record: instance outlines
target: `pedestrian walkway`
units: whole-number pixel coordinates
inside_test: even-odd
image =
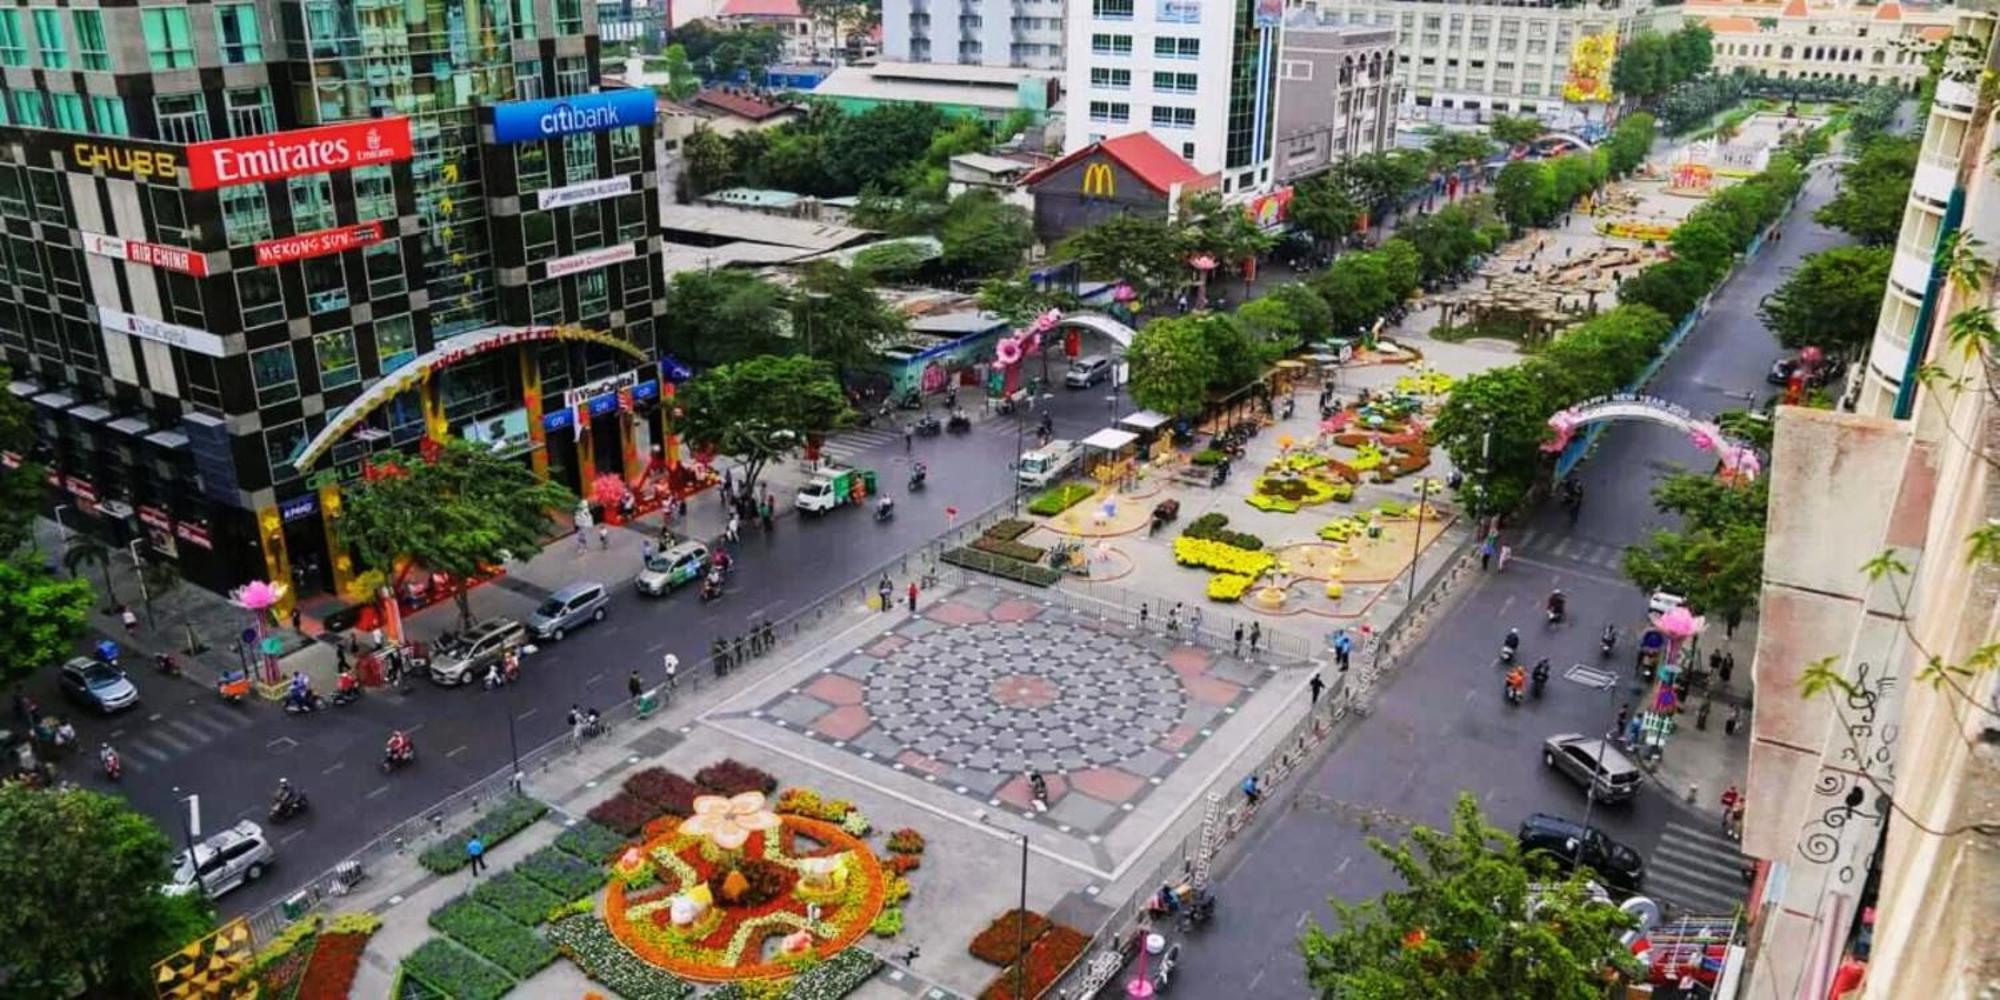
[[[1573,535],[1565,531],[1528,529],[1512,540],[1513,558],[1555,559],[1608,571],[1622,579],[1623,549],[1617,546],[1597,543]]]
[[[141,704],[138,712],[127,716],[105,738],[120,751],[124,771],[141,775],[151,768],[179,757],[196,753],[209,744],[257,724],[259,717],[216,701],[212,701],[178,710],[173,718],[166,718]]]
[[[1716,829],[1702,829],[1679,822],[1669,822],[1648,859],[1645,894],[1680,912],[1699,914],[1727,914],[1740,905],[1749,887],[1742,873],[1753,862],[1741,854],[1739,843]]]

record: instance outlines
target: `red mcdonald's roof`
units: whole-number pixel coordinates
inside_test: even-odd
[[[1176,183],[1188,190],[1197,190],[1213,185],[1215,175],[1202,173],[1146,131],[1135,131],[1083,147],[1032,172],[1021,180],[1022,186],[1031,186],[1050,176],[1099,153],[1111,159],[1156,192],[1166,196]]]

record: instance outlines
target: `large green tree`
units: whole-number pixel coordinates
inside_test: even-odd
[[[1128,283],[1146,300],[1152,300],[1186,283],[1190,276],[1180,232],[1165,219],[1138,215],[1119,215],[1071,234],[1051,250],[1053,260],[1078,262],[1087,278]]]
[[[1018,265],[1035,241],[1031,221],[1025,209],[1004,202],[996,195],[988,191],[970,190],[952,199],[938,229],[938,237],[942,245],[940,264],[953,279],[980,279],[1010,271]]]
[[[1841,168],[1841,182],[1837,194],[1816,212],[1815,219],[1822,224],[1843,230],[1864,243],[1882,245],[1890,244],[1899,233],[1919,150],[1918,139],[1883,134],[1861,147],[1855,160]]]
[[[0,871],[0,965],[8,971],[2,993],[24,997],[136,997],[153,995],[151,965],[213,928],[213,910],[201,893],[172,898],[159,890],[172,879],[173,841],[117,797],[80,789],[37,790],[11,781],[0,785]]]
[[[1176,417],[1190,417],[1200,413],[1207,399],[1207,392],[1216,364],[1215,355],[1203,328],[1190,317],[1166,317],[1152,320],[1137,332],[1124,355],[1130,370],[1128,390],[1133,400],[1146,409]]]
[[[1545,161],[1519,160],[1508,164],[1499,172],[1494,185],[1495,204],[1502,216],[1518,231],[1545,223],[1557,211],[1556,191],[1552,169]]]
[[[1493,151],[1494,139],[1476,132],[1443,131],[1432,138],[1427,145],[1431,165],[1435,170],[1451,168],[1468,161],[1483,163]]]
[[[1218,274],[1233,270],[1244,262],[1271,249],[1276,243],[1275,237],[1261,229],[1248,215],[1241,204],[1226,203],[1214,192],[1205,192],[1190,199],[1182,216],[1182,245],[1186,254],[1210,254],[1219,262]]]
[[[695,198],[730,186],[735,181],[736,163],[734,149],[726,138],[705,125],[697,126],[683,141],[683,168],[680,181],[688,198]]]
[[[805,265],[800,272],[796,293],[790,298],[792,333],[807,356],[830,363],[836,372],[865,368],[875,359],[878,346],[906,331],[908,323],[876,294],[874,284],[863,273],[827,260]]]
[[[1430,167],[1428,152],[1421,150],[1390,150],[1351,157],[1337,163],[1329,173],[1339,182],[1344,184],[1362,206],[1378,216],[1415,192],[1426,181]]]
[[[1712,284],[1707,268],[1686,259],[1673,259],[1654,264],[1623,280],[1616,291],[1619,302],[1648,306],[1677,321],[1693,309],[1707,293]]]
[[[675,101],[685,101],[694,96],[700,89],[700,81],[691,63],[685,45],[675,43],[667,46],[663,54],[663,62],[669,79],[662,89],[669,98]]]
[[[666,349],[677,358],[697,368],[732,362],[760,354],[785,352],[792,345],[786,336],[790,303],[784,290],[756,273],[727,269],[680,272],[668,284],[661,330]]]
[[[1319,996],[1347,1000],[1499,1000],[1523,996],[1559,1000],[1602,1000],[1610,974],[1640,975],[1643,970],[1621,940],[1636,919],[1592,896],[1586,871],[1558,878],[1548,857],[1523,854],[1514,838],[1487,823],[1472,793],[1462,791],[1454,807],[1449,831],[1415,825],[1405,843],[1393,845],[1372,836],[1368,843],[1404,884],[1360,905],[1333,899],[1337,925],[1330,932],[1313,923],[1298,941],[1309,985]]]
[[[1760,600],[1768,493],[1767,481],[1760,478],[1745,484],[1727,483],[1714,475],[1681,472],[1658,482],[1652,495],[1657,510],[1680,517],[1680,530],[1656,530],[1645,544],[1629,547],[1624,554],[1624,572],[1646,591],[1663,590],[1680,595],[1705,614],[1721,617],[1731,627]]]
[[[1501,114],[1495,115],[1489,126],[1489,132],[1493,139],[1510,146],[1515,146],[1530,142],[1544,134],[1546,127],[1534,116],[1522,116],[1518,117]]]
[[[1294,282],[1283,284],[1239,307],[1236,314],[1254,338],[1276,349],[1285,350],[1303,345],[1330,332],[1333,313],[1323,299],[1306,285]]]
[[[1457,384],[1431,427],[1430,438],[1451,456],[1454,467],[1465,474],[1460,496],[1470,508],[1480,513],[1509,510],[1517,506],[1540,477],[1543,458],[1539,446],[1547,434],[1546,419],[1568,401],[1552,399],[1545,385],[1523,366],[1515,365],[1473,374]]]
[[[1786,348],[1817,346],[1846,357],[1857,357],[1872,341],[1894,252],[1887,246],[1836,247],[1806,257],[1787,279],[1760,307],[1760,316]]]
[[[364,563],[387,573],[405,555],[427,569],[467,580],[512,559],[530,557],[552,531],[551,515],[568,510],[575,498],[564,487],[540,478],[519,460],[463,440],[449,440],[427,457],[386,454],[375,462],[379,474],[360,482],[347,494],[341,528],[343,538],[353,545]],[[454,596],[463,628],[473,623],[468,588],[460,588]]]
[[[825,362],[799,356],[763,356],[719,367],[696,376],[682,386],[677,397],[684,411],[679,430],[693,445],[740,458],[745,463],[743,481],[753,489],[767,463],[802,448],[810,437],[822,436],[851,423],[854,417],[832,368]]]
[[[1704,215],[1696,217],[1691,217],[1675,228],[1669,243],[1677,259],[1687,261],[1703,269],[1711,282],[1717,279],[1730,267],[1738,246],[1723,226]]]
[[[91,584],[82,578],[58,579],[24,556],[0,559],[0,678],[15,682],[65,658],[84,634],[95,598]]]
[[[1296,183],[1290,210],[1291,221],[1317,240],[1338,241],[1354,233],[1364,210],[1361,203],[1343,179],[1333,172],[1329,171],[1313,175]]]
[[[1363,333],[1395,300],[1390,287],[1386,257],[1379,252],[1363,251],[1343,254],[1324,272],[1310,279],[1310,284],[1330,308],[1332,333],[1345,336]]]

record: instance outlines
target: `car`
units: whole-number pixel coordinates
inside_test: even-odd
[[[65,663],[60,670],[59,683],[64,694],[73,701],[104,714],[110,714],[136,705],[139,699],[138,690],[121,669],[96,660],[77,656]]]
[[[680,585],[700,579],[709,565],[710,555],[705,545],[697,542],[684,542],[650,556],[634,583],[640,593],[650,596],[663,596]]]
[[[520,648],[527,638],[526,629],[518,622],[508,618],[498,617],[479,623],[463,633],[442,635],[431,650],[429,672],[432,680],[440,685],[453,686],[467,684],[479,677],[490,666],[499,662],[508,650]]]
[[[1636,894],[1643,889],[1644,863],[1636,851],[1611,839],[1596,828],[1549,814],[1537,813],[1529,816],[1520,826],[1517,836],[1523,854],[1543,854],[1553,861],[1559,869],[1567,871],[1580,864],[1613,888]]]
[[[1543,758],[1545,764],[1585,787],[1597,801],[1606,803],[1630,801],[1644,783],[1645,772],[1621,750],[1604,738],[1575,733],[1550,736],[1544,743]]]
[[[608,591],[603,584],[593,581],[580,581],[566,585],[552,593],[530,616],[527,625],[528,631],[538,638],[561,641],[569,631],[588,623],[602,621],[606,615],[606,606],[609,602]]]
[[[1091,355],[1079,358],[1072,362],[1064,377],[1065,385],[1073,389],[1088,388],[1111,377],[1112,365],[1110,358],[1100,355]]]
[[[1821,360],[1809,381],[1812,387],[1821,387],[1827,385],[1844,373],[1845,364],[1838,358],[1828,357]],[[1787,385],[1800,362],[1796,356],[1784,356],[1775,360],[1767,374],[1766,380],[1768,384],[1779,386]]]
[[[173,879],[162,889],[167,895],[183,896],[195,892],[198,888],[213,899],[248,882],[256,881],[275,860],[275,852],[258,823],[244,820],[193,846],[192,851],[182,849],[172,860]]]

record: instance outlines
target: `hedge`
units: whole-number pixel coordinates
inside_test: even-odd
[[[1094,487],[1078,483],[1065,483],[1054,487],[1035,497],[1029,504],[1027,508],[1030,513],[1043,516],[1053,516],[1062,512],[1090,497],[1095,491]]]
[[[637,957],[613,936],[602,919],[593,915],[581,914],[562,919],[549,926],[549,937],[563,954],[579,967],[588,977],[623,997],[667,1000],[682,1000],[696,992],[692,985]]]
[[[978,550],[968,546],[947,550],[940,559],[949,564],[1043,587],[1054,585],[1064,577],[1061,571]]]
[[[555,841],[555,846],[563,851],[584,861],[594,863],[605,863],[618,855],[627,843],[626,839],[615,832],[589,821],[582,821],[562,833]]]
[[[1020,519],[1004,519],[987,528],[983,535],[1001,541],[1013,541],[1037,527],[1034,522]]]
[[[504,973],[461,946],[445,938],[437,937],[427,941],[403,960],[402,967],[405,975],[425,987],[457,1000],[499,1000],[513,989],[514,981]]]
[[[1181,536],[1218,542],[1242,549],[1259,552],[1264,546],[1263,540],[1256,535],[1227,529],[1228,517],[1220,513],[1211,512],[1197,517],[1183,529]]]
[[[517,796],[505,800],[454,835],[423,850],[417,859],[423,867],[436,874],[452,874],[468,864],[464,846],[476,834],[487,852],[527,827],[547,812],[548,806],[535,799]]]
[[[1030,563],[1037,563],[1047,556],[1046,550],[1040,547],[1010,540],[1005,540],[983,535],[971,543],[971,547],[978,550]]]
[[[448,935],[474,953],[498,966],[516,979],[525,978],[552,963],[558,956],[556,949],[528,928],[491,907],[462,896],[432,912],[428,921],[433,928]]]
[[[565,902],[553,893],[510,869],[481,882],[472,891],[471,898],[498,911],[524,926],[534,926],[545,920],[550,910]]]
[[[602,866],[586,863],[554,846],[539,850],[525,858],[514,867],[513,871],[529,879],[567,902],[582,898],[603,885],[607,876]]]

